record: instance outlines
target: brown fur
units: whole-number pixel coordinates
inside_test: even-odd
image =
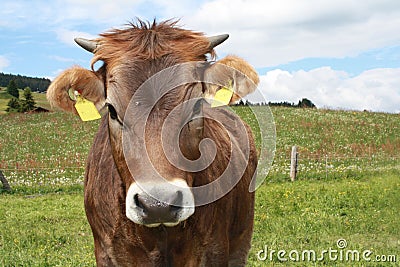
[[[234,69],[244,74],[245,76],[242,82],[247,84],[243,84],[236,86],[235,91],[230,103],[233,103],[239,100],[246,95],[254,91],[259,82],[259,78],[257,73],[255,69],[250,65],[242,59],[234,55],[230,55],[222,59],[217,62],[218,64],[222,64]],[[236,83],[241,82],[237,77],[234,77]],[[248,82],[251,80],[252,84]]]
[[[111,126],[109,117],[103,118],[87,161],[85,185],[85,210],[94,236],[96,261],[98,266],[245,266],[252,236],[254,211],[254,193],[250,193],[248,189],[257,165],[256,151],[250,128],[246,124],[244,132],[239,131],[237,125],[241,123],[241,119],[227,110],[204,108],[205,117],[227,121],[227,129],[232,135],[231,139],[222,125],[211,119],[204,119],[204,132],[202,137],[212,139],[217,147],[217,154],[212,164],[204,170],[196,173],[183,173],[172,166],[158,147],[160,135],[159,129],[169,110],[184,100],[196,86],[181,86],[165,96],[160,103],[160,112],[151,117],[148,148],[156,164],[167,176],[174,172],[184,177],[190,186],[200,186],[213,181],[223,173],[232,156],[230,150],[231,142],[239,143],[249,136],[249,148],[238,147],[242,154],[248,152],[249,156],[247,160],[240,157],[234,166],[244,162],[246,169],[238,184],[218,184],[214,191],[234,187],[229,193],[215,202],[196,208],[195,213],[185,221],[174,227],[162,227],[150,228],[133,223],[125,216],[125,202],[126,192],[132,179],[126,165],[121,146],[120,132],[115,132],[115,126]],[[122,118],[130,98],[141,84],[152,75],[167,67],[190,61],[205,61],[207,53],[215,54],[209,47],[208,40],[202,34],[176,28],[176,22],[146,23],[139,21],[137,25],[131,25],[128,29],[117,30],[104,34],[97,40],[100,44],[92,61],[92,65],[99,60],[103,60],[106,65],[97,72],[74,68],[66,71],[55,80],[49,89],[48,97],[52,104],[73,112],[72,102],[66,93],[69,88],[80,89],[85,97],[99,104],[107,96],[112,102]],[[242,96],[254,90],[254,87],[244,88],[248,84],[243,77],[232,72],[225,73],[215,64],[205,71],[212,75],[220,75],[222,85],[234,80],[238,95]],[[218,62],[237,69],[257,84],[258,77],[254,69],[243,60],[236,57],[230,56]],[[206,86],[210,94],[215,94],[216,90],[212,91]]]
[[[234,93],[229,103],[232,104],[248,94],[254,92],[259,82],[259,78],[257,73],[254,68],[245,61],[238,57],[233,55],[229,55],[213,64],[210,69],[206,71],[206,77],[205,77],[207,81],[219,81],[220,85],[210,84],[207,85],[207,90],[205,98],[209,99],[213,99],[217,91],[223,86],[232,86]]]
[[[70,98],[67,91],[71,88],[74,90],[81,92],[83,97],[92,101],[96,103],[99,108],[103,104],[104,98],[104,86],[103,82],[96,73],[79,67],[74,67],[65,71],[61,74],[52,82],[47,91],[47,98],[50,103],[52,107],[57,107],[69,112],[77,113],[74,107],[75,102]]]
[[[117,65],[121,63],[120,60],[125,57],[132,57],[133,60],[146,60],[159,58],[169,54],[179,58],[180,62],[197,61],[205,61],[205,54],[210,53],[214,56],[214,51],[209,49],[209,43],[202,33],[195,32],[178,28],[176,21],[167,21],[159,23],[147,23],[139,20],[137,24],[130,23],[128,29],[116,29],[107,33],[101,34],[101,38],[96,40],[100,43],[100,47],[95,51],[95,55],[92,61],[92,66],[99,60],[105,61],[109,64],[113,63]]]
[[[95,243],[95,253],[98,266],[229,266],[244,266],[251,243],[251,239],[253,228],[254,204],[254,193],[249,193],[248,188],[257,164],[257,158],[254,143],[250,138],[250,155],[245,173],[240,181],[231,192],[218,201],[201,207],[197,207],[195,213],[186,221],[175,227],[169,228],[162,227],[152,228],[136,225],[125,216],[125,189],[111,153],[111,146],[108,135],[107,119],[104,119],[95,140],[88,161],[85,188],[85,204],[87,216],[93,231]],[[218,123],[209,120],[206,124],[205,137],[215,140],[218,148],[217,157],[210,167],[194,176],[195,186],[211,181],[223,172],[229,159],[229,139]],[[218,110],[219,116],[225,116],[226,111]],[[248,133],[251,137],[251,129],[247,127]],[[233,116],[232,122],[240,118]]]
[[[233,55],[230,55],[218,61],[217,63],[222,64],[237,70],[243,73],[244,74],[252,81],[257,85],[259,82],[259,78],[257,73],[255,69],[245,61],[237,56]]]

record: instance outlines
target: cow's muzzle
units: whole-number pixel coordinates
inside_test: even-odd
[[[194,213],[194,200],[192,192],[185,181],[181,179],[176,179],[171,182],[155,183],[133,183],[128,190],[126,200],[126,216],[135,223],[147,226],[148,227],[156,227],[162,224],[170,227],[175,226],[181,222],[184,221]]]

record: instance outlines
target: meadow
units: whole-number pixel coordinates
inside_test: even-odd
[[[400,260],[400,114],[394,114],[308,109],[272,108],[277,132],[275,159],[272,167],[262,186],[256,192],[256,207],[255,230],[249,260],[249,266],[278,266],[288,263],[278,258],[277,251],[284,250],[289,265],[310,266],[399,266]],[[83,211],[83,182],[85,161],[98,125],[98,121],[84,123],[72,115],[57,112],[42,114],[9,114],[0,116],[0,166],[14,191],[0,193],[0,266],[91,266],[95,265],[91,232]],[[288,257],[290,251],[314,250],[319,257],[321,252],[333,248],[346,254],[347,250],[371,251],[371,262],[366,261],[330,260],[326,254],[322,260],[293,262]],[[289,182],[290,148],[295,144],[299,149],[299,166],[298,181]],[[249,109],[245,107],[238,107],[234,109],[255,129],[257,125]],[[267,248],[276,252],[262,261],[258,258],[257,253]],[[340,250],[337,245],[338,239],[345,239],[347,246]],[[383,256],[393,262],[378,262],[376,256]]]
[[[0,115],[6,114],[7,105],[12,96],[8,94],[5,87],[0,87]],[[48,109],[50,109],[50,105],[48,102],[44,93],[32,92],[32,94],[35,100],[36,104],[36,106],[42,107]],[[24,99],[23,92],[24,91],[20,89],[19,91],[21,100],[22,99]]]

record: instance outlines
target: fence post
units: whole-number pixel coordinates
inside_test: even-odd
[[[326,175],[326,179],[328,179],[328,156],[326,153],[325,158]]]
[[[291,181],[294,181],[296,178],[297,173],[298,157],[297,147],[296,146],[292,146],[291,157],[290,174]]]
[[[9,192],[11,191],[11,188],[7,180],[3,174],[2,170],[0,170],[0,180],[3,185],[3,190]]]

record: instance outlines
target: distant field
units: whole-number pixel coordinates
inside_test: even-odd
[[[5,109],[6,111],[8,101],[12,98],[5,90],[5,88],[0,87],[0,115],[3,114],[5,114]]]
[[[289,176],[290,154],[291,146],[296,145],[299,149],[299,167],[298,180],[328,180],[344,178],[353,178],[366,172],[382,172],[388,170],[400,168],[400,114],[394,114],[322,110],[315,110],[284,108],[272,108],[275,120],[277,133],[276,148],[274,163],[267,178],[267,182],[279,182],[287,180]],[[25,184],[29,185],[28,189],[32,190],[33,185],[37,186],[43,190],[43,186],[48,184],[54,187],[70,184],[76,185],[81,180],[86,157],[98,125],[98,121],[83,123],[74,115],[57,112],[53,113],[25,115],[26,114],[12,114],[0,116],[0,147],[2,152],[0,156],[0,168],[9,169],[8,174],[16,189]],[[235,110],[249,122],[252,127],[257,127],[248,108],[239,107]],[[46,168],[54,168],[50,173]],[[34,176],[36,183],[32,182]]]
[[[6,91],[6,88],[2,87],[0,87],[0,115],[5,114],[5,109],[6,111],[8,101],[12,98]],[[36,103],[36,106],[43,107],[43,108],[50,109],[50,105],[47,100],[46,98],[46,94],[44,93],[39,93],[33,92],[33,97]],[[23,99],[23,92],[24,91],[20,90],[20,98]]]
[[[397,266],[400,262],[400,196],[400,114],[282,108],[272,108],[277,130],[276,156],[273,166],[265,182],[257,191],[256,216],[253,246],[249,259],[249,266],[284,266],[275,255],[272,260],[258,261],[256,253],[265,247],[275,250],[314,250],[319,253],[325,249],[336,248],[337,239],[345,239],[350,250],[371,250],[374,255],[397,255],[397,265],[393,263],[329,261],[325,259],[320,262],[300,262],[295,266]],[[99,122],[83,123],[73,115],[55,112],[43,114],[9,114],[0,116],[0,167],[10,182],[14,192],[0,194],[0,266],[94,266],[92,236],[83,211],[83,177],[86,158]],[[300,154],[298,182],[289,183],[289,155],[292,144],[298,146]],[[254,118],[248,108],[238,107],[236,111],[256,130]]]
[[[277,131],[275,160],[267,180],[271,181],[283,181],[289,177],[291,146],[297,146],[299,154],[298,179],[313,179],[322,180],[353,177],[366,172],[376,171],[380,172],[393,168],[400,169],[400,114],[394,114],[348,111],[284,108],[272,108]],[[240,107],[236,109],[237,113],[247,120],[252,127],[256,129],[256,122],[251,118],[251,114],[247,107]],[[252,107],[261,109],[264,107]]]

